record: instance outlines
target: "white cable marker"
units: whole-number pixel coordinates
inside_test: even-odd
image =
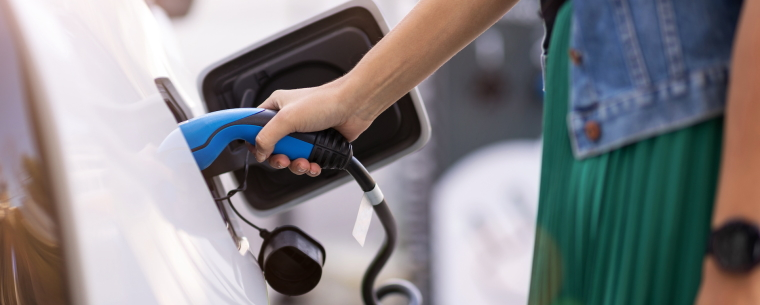
[[[373,206],[379,204],[384,201],[384,196],[378,185],[376,183],[375,186],[371,191],[365,192],[362,198],[354,228],[352,234],[360,245],[363,247],[368,231],[373,213]]]
[[[363,195],[368,198],[369,202],[374,206],[379,204],[384,200],[384,196],[381,190],[377,184],[376,183],[374,187],[371,191],[363,193],[365,194]]]

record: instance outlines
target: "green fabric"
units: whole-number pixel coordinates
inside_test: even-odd
[[[569,50],[571,15],[571,4],[567,3],[558,14],[548,55],[544,123],[544,142],[537,230],[529,304],[669,304],[692,304],[698,291],[716,187],[722,139],[723,119],[719,118],[639,142],[599,156],[578,161],[573,157],[566,122],[569,93]]]

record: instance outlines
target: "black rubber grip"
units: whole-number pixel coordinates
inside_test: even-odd
[[[314,142],[314,147],[309,158],[309,161],[319,164],[322,169],[338,169],[342,170],[346,168],[353,156],[352,145],[336,130],[331,128],[326,130],[316,133],[316,138]]]

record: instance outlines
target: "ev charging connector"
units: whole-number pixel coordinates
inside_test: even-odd
[[[386,295],[396,293],[404,294],[409,300],[409,304],[419,305],[423,303],[420,292],[412,283],[402,280],[396,280],[374,290],[374,283],[380,271],[391,256],[397,240],[397,230],[394,218],[379,187],[361,163],[353,155],[352,145],[334,128],[322,131],[306,133],[293,133],[280,140],[275,146],[273,154],[285,154],[289,159],[306,158],[310,162],[319,164],[321,168],[346,170],[356,181],[365,193],[365,198],[378,216],[386,234],[386,238],[378,253],[366,271],[362,281],[362,297],[365,304],[375,305]],[[272,288],[285,295],[300,295],[312,290],[320,280],[326,253],[324,247],[295,226],[281,226],[270,232],[254,225],[243,218],[244,221],[260,231],[264,240],[258,259],[266,279]],[[276,115],[275,111],[256,108],[236,108],[214,112],[180,123],[179,129],[190,147],[196,162],[201,170],[210,166],[228,144],[236,140],[244,140],[253,144],[260,130]],[[230,202],[234,211],[241,216]],[[223,199],[229,199],[233,192]]]

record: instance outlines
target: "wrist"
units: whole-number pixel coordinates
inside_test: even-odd
[[[759,295],[754,292],[760,285],[760,272],[756,269],[757,254],[755,249],[757,245],[757,228],[754,223],[738,218],[734,218],[720,222],[719,226],[715,227],[710,236],[708,243],[708,254],[704,260],[700,292],[698,305],[723,304],[757,304]]]
[[[703,265],[702,278],[697,305],[702,305],[725,304],[758,304],[760,297],[756,292],[760,286],[760,272],[754,271],[745,275],[738,275],[724,271],[718,265],[713,257],[707,256]]]
[[[741,218],[734,218],[722,224],[711,232],[708,244],[708,251],[710,255],[722,270],[728,272],[738,275],[746,274],[755,269],[760,261],[760,231],[755,223]]]
[[[355,69],[334,82],[337,88],[341,106],[348,108],[348,115],[364,121],[373,121],[392,103],[386,103],[380,101],[377,93],[379,90],[377,84]]]

